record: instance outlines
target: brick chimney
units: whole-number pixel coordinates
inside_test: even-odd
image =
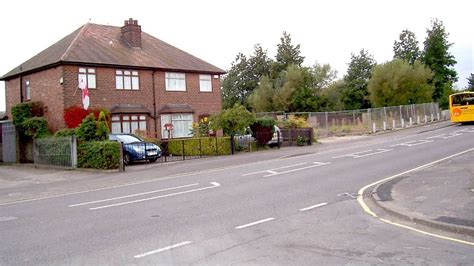
[[[122,36],[123,40],[131,46],[131,47],[140,48],[142,47],[141,36],[141,27],[142,26],[138,25],[138,21],[131,18],[129,20],[125,20],[124,25],[121,29]]]

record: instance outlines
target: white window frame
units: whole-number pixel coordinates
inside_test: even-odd
[[[80,82],[82,78],[86,83],[87,88],[90,89],[95,89],[97,88],[96,81],[96,69],[94,68],[90,68],[80,67],[78,71],[78,87],[80,87]]]
[[[115,72],[116,88],[118,90],[139,90],[139,83],[140,85],[139,78],[139,73],[138,71],[117,69]]]
[[[187,138],[192,137],[191,131],[194,119],[193,113],[178,113],[174,114],[161,114],[161,135],[162,139],[175,138]],[[173,129],[171,132],[171,136],[168,136],[168,131],[166,131],[164,127],[166,123],[170,123],[173,125]]]
[[[171,72],[166,72],[165,75],[165,83],[166,91],[186,91],[186,75],[185,73]]]
[[[116,133],[133,134],[135,130],[147,131],[147,118],[146,114],[113,114],[111,117],[111,133],[116,134]]]
[[[30,81],[28,80],[26,80],[25,85],[25,100],[31,100],[31,92]]]
[[[199,77],[200,92],[212,92],[212,78],[210,74],[200,74]]]

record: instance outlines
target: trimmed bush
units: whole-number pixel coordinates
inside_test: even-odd
[[[12,111],[13,123],[16,126],[21,128],[22,124],[26,119],[34,117],[39,117],[43,116],[44,110],[43,105],[41,102],[33,101],[32,102],[22,103],[14,105],[11,110]]]
[[[22,129],[23,127],[24,133],[25,135],[33,138],[33,139],[45,137],[50,135],[49,131],[48,130],[48,125],[47,120],[43,117],[32,117],[32,118],[25,119],[21,125]]]
[[[76,129],[74,128],[66,128],[59,130],[54,133],[54,137],[67,137],[76,135]]]
[[[97,123],[93,113],[92,115],[92,113],[87,116],[83,120],[79,127],[76,131],[78,139],[78,140],[85,141],[95,141],[97,136],[96,134],[97,132]]]
[[[78,153],[77,155],[78,159],[77,166],[80,168],[108,169],[118,169],[120,162],[120,145],[118,142],[110,141],[92,141],[88,142],[84,142],[78,145]]]
[[[230,142],[230,137],[205,137],[203,138],[198,138],[175,140],[169,140],[167,143],[168,153],[177,156],[183,156],[183,141],[184,143],[184,152],[186,156],[215,155],[224,155],[231,155]]]

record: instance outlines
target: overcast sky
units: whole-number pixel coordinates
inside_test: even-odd
[[[294,44],[299,44],[307,66],[313,65],[316,61],[329,64],[338,71],[340,78],[345,73],[352,53],[356,53],[363,48],[368,50],[379,64],[391,60],[393,56],[393,43],[404,28],[414,32],[420,44],[421,50],[431,18],[437,18],[443,21],[449,36],[448,40],[454,44],[450,51],[455,57],[458,63],[455,67],[458,73],[459,81],[456,86],[463,89],[466,85],[466,79],[474,69],[474,42],[472,12],[474,4],[470,1],[424,1],[404,0],[390,1],[350,0],[312,1],[308,0],[274,1],[243,0],[233,1],[206,0],[192,1],[176,0],[170,1],[112,0],[83,0],[78,2],[45,0],[39,1],[16,0],[2,2],[0,20],[2,38],[0,42],[0,75],[3,75],[89,21],[93,23],[117,26],[123,26],[123,21],[131,17],[138,20],[144,31],[225,70],[229,69],[237,54],[241,52],[249,56],[253,51],[253,46],[258,43],[268,50],[269,56],[274,57],[283,31],[290,33]],[[5,110],[4,83],[0,82],[0,110]]]

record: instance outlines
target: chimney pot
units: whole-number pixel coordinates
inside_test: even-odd
[[[142,26],[138,25],[138,20],[133,20],[133,18],[129,18],[129,20],[125,20],[124,26],[121,29],[122,37],[124,41],[132,47],[136,47],[140,48],[142,47],[141,36],[141,27]]]

